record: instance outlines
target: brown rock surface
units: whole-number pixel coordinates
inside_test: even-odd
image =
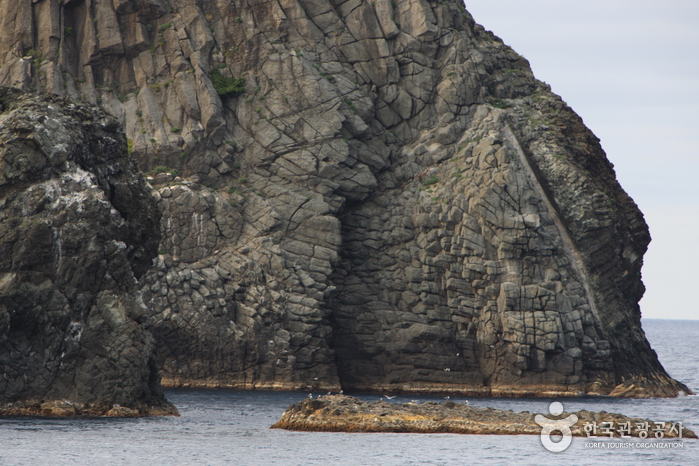
[[[491,434],[500,435],[540,435],[543,427],[535,422],[536,413],[506,411],[490,408],[478,408],[449,401],[442,403],[433,402],[400,404],[378,401],[371,403],[344,395],[332,395],[302,401],[289,407],[278,422],[271,427],[290,430],[330,432],[380,432],[425,433]],[[613,413],[584,411],[572,413],[564,412],[558,416],[545,416],[551,420],[567,418],[571,414],[575,414],[579,420],[570,427],[573,436],[586,437],[585,424],[598,425],[606,421],[615,427],[622,423],[632,426],[631,437],[638,438],[642,431],[635,428],[638,424],[656,425],[653,421]],[[667,434],[663,433],[663,438],[676,439],[680,437],[678,424],[676,430],[670,433],[670,427],[666,425]],[[681,438],[697,438],[694,432],[682,426]],[[647,429],[645,433],[654,439],[653,432]],[[620,438],[616,431],[615,437]]]
[[[140,282],[148,310],[148,324],[159,346],[163,380],[167,385],[252,388],[312,388],[515,396],[599,394],[626,396],[673,396],[690,390],[667,375],[641,331],[639,302],[644,290],[640,277],[642,258],[650,238],[643,216],[619,185],[599,142],[578,117],[547,85],[535,79],[527,61],[475,22],[460,1],[327,1],[101,0],[20,2],[0,0],[0,82],[27,90],[48,91],[101,105],[124,123],[132,153],[142,169],[172,172],[154,179],[162,210],[160,256]],[[243,93],[216,92],[214,69],[225,78],[244,78]]]

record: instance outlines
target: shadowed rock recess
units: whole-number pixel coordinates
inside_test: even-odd
[[[642,332],[638,302],[644,290],[639,269],[650,237],[641,212],[619,185],[598,140],[549,86],[535,79],[526,60],[476,23],[460,2],[415,0],[337,1],[80,0],[0,1],[0,84],[46,91],[100,105],[124,123],[131,153],[143,171],[153,170],[152,184],[163,211],[159,257],[140,282],[148,312],[147,321],[159,348],[162,380],[168,386],[381,391],[506,396],[574,396],[580,393],[621,396],[675,396],[688,388],[668,377]]]
[[[143,325],[146,313],[136,278],[144,274],[154,258],[159,237],[159,212],[147,186],[126,156],[126,143],[117,120],[93,108],[68,103],[58,97],[39,98],[6,88],[0,88],[0,415],[38,415],[61,416],[84,415],[133,416],[151,414],[177,414],[177,410],[165,400],[159,381],[154,341]]]

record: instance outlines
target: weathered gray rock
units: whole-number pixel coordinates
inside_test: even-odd
[[[126,153],[126,145],[117,121],[104,113],[55,97],[35,98],[7,88],[0,88],[0,374],[0,414],[74,415],[79,414],[139,415],[152,414],[176,414],[177,410],[165,400],[157,373],[155,344],[143,325],[147,314],[136,279],[147,271],[159,242],[159,209]],[[116,404],[129,413],[109,413]]]
[[[163,167],[180,172],[185,181],[175,182],[175,174],[153,179],[164,212],[159,259],[140,282],[149,309],[148,323],[159,344],[163,378],[169,385],[380,390],[508,395],[555,394],[674,395],[688,389],[668,377],[642,333],[638,303],[643,291],[639,269],[650,237],[641,213],[619,185],[598,141],[566,104],[533,76],[527,61],[473,21],[460,2],[415,0],[366,2],[346,1],[218,2],[189,0],[112,2],[36,2],[30,5],[0,0],[5,25],[0,42],[0,82],[19,87],[43,89],[100,104],[124,122],[132,153],[144,171]],[[211,79],[214,69],[226,78],[245,78],[244,93],[220,96]]]

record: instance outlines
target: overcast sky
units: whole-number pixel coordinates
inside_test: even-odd
[[[646,255],[642,272],[647,291],[641,303],[643,318],[699,319],[699,213],[699,0],[465,0],[466,7],[477,22],[493,32],[529,61],[536,77],[545,82],[572,107],[599,138],[616,170],[619,181],[644,212],[653,240]]]

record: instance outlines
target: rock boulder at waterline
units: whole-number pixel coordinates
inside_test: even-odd
[[[127,416],[150,414],[176,414],[176,410],[165,400],[158,376],[154,340],[144,328],[146,312],[136,278],[142,276],[151,264],[159,241],[159,210],[145,182],[127,156],[126,142],[117,120],[96,109],[53,97],[40,98],[0,87],[0,375],[0,414],[69,415],[77,414]]]

